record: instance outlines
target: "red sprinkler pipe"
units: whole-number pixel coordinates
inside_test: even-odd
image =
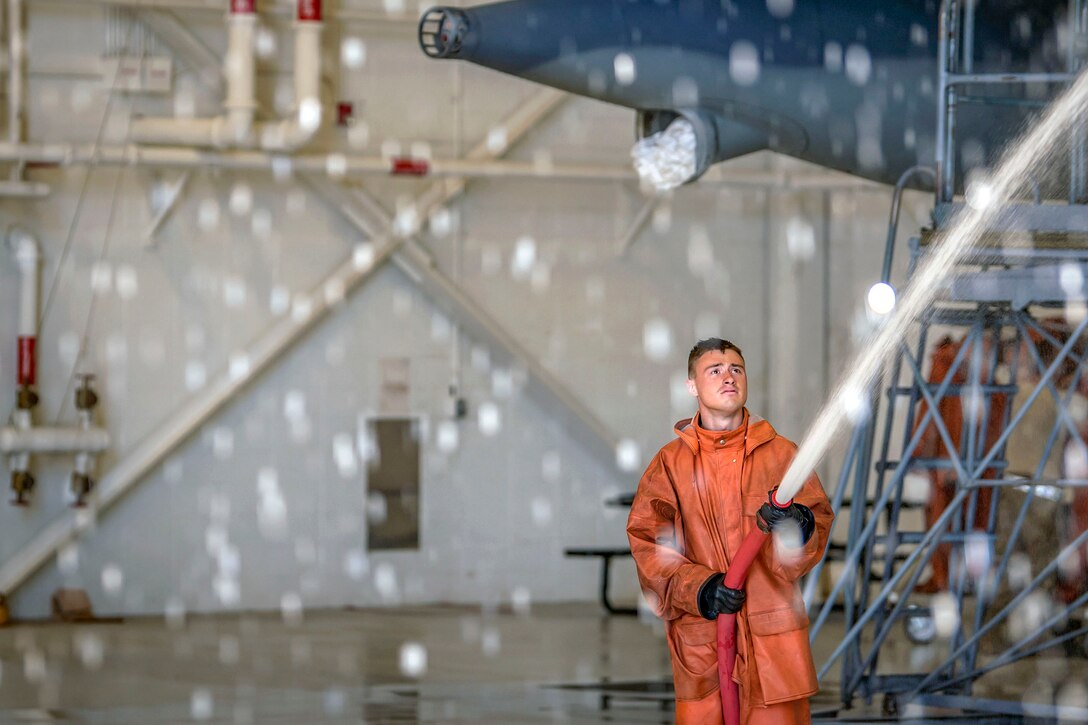
[[[732,678],[736,654],[736,614],[720,614],[717,618],[717,646],[719,685],[725,725],[740,725],[740,709],[739,688]],[[751,530],[742,543],[740,549],[733,558],[723,582],[724,586],[738,590],[743,587],[749,568],[766,540],[767,536],[758,526]],[[792,499],[784,505],[779,503],[772,494],[770,498],[772,504],[780,508],[788,508],[792,503]]]

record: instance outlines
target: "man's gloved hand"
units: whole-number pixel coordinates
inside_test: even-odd
[[[722,584],[725,574],[719,573],[713,575],[704,582],[698,594],[698,605],[700,614],[707,619],[714,620],[721,613],[734,614],[740,610],[747,596],[743,590],[726,587]]]
[[[785,521],[793,521],[801,531],[801,544],[807,543],[815,528],[815,522],[814,517],[810,509],[802,504],[792,503],[787,508],[780,508],[773,503],[773,498],[777,487],[768,493],[768,503],[763,504],[757,512],[757,524],[762,531],[767,534],[776,529]]]

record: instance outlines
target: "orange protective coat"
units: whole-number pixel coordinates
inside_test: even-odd
[[[679,723],[712,722],[721,718],[716,662],[716,624],[699,615],[697,597],[700,587],[714,573],[727,571],[732,557],[754,525],[756,512],[768,499],[768,491],[781,481],[797,449],[793,443],[777,435],[770,423],[746,413],[745,423],[735,431],[725,433],[701,430],[690,418],[676,424],[677,439],[662,448],[644,473],[633,503],[627,529],[643,592],[654,612],[664,620],[672,661]],[[808,640],[808,619],[797,581],[818,562],[826,548],[833,512],[817,476],[810,476],[794,500],[812,509],[817,530],[804,546],[783,557],[772,540],[766,544],[751,567],[746,584],[747,602],[738,615],[738,652],[733,678],[740,684],[743,722],[762,722],[770,710],[782,710],[774,722],[787,723],[807,717],[807,698],[817,692],[818,684]]]

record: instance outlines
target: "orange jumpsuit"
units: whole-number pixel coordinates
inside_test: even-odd
[[[700,429],[694,419],[676,424],[677,439],[662,448],[642,475],[626,527],[644,596],[655,613],[663,619],[673,667],[677,723],[699,725],[722,722],[716,655],[716,623],[700,616],[696,596],[710,575],[728,570],[730,560],[754,526],[757,509],[768,500],[768,491],[781,482],[797,446],[777,434],[768,422],[745,412],[745,421],[737,430],[723,433]],[[811,475],[794,500],[812,509],[816,529],[806,544],[791,551],[780,550],[770,539],[752,564],[745,587],[748,600],[737,616],[737,656],[733,677],[740,685],[742,723],[785,725],[809,722],[808,698],[819,690],[808,638],[808,619],[797,581],[818,562],[826,548],[833,512],[817,477]]]
[[[926,528],[932,528],[955,496],[957,477],[954,469],[930,469],[931,493],[925,509]],[[950,392],[938,401],[936,414],[941,418],[960,459],[965,454],[964,421],[961,395]],[[1004,425],[1004,412],[1008,402],[1008,394],[998,393],[989,397],[988,415],[984,444],[976,432],[975,457],[979,461],[1002,434]],[[955,342],[949,337],[944,337],[934,350],[928,381],[930,385],[938,385],[946,380],[963,341]],[[948,589],[949,544],[940,544],[931,559],[932,578],[917,587],[920,592],[932,593]],[[932,420],[927,426],[915,454],[920,457],[951,459],[950,453]],[[992,488],[978,488],[973,527],[986,530],[992,496]],[[952,377],[952,385],[963,385],[966,381],[972,352],[968,351]],[[979,380],[984,384],[993,383],[992,366],[985,364]],[[926,414],[927,406],[924,400],[919,406],[918,421]],[[988,469],[983,473],[982,478],[995,478],[996,469]],[[967,506],[962,507],[966,517]]]

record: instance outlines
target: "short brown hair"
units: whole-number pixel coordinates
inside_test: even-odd
[[[709,352],[716,351],[724,353],[729,350],[735,351],[744,361],[743,353],[739,347],[732,342],[719,338],[714,337],[701,340],[696,343],[689,353],[688,360],[688,375],[689,379],[695,377],[695,365],[698,359],[703,355]]]

